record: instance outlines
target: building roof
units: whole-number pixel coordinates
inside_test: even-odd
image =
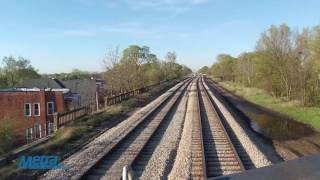
[[[45,78],[39,78],[37,79],[29,79],[24,81],[18,85],[19,87],[32,88],[36,88],[45,89],[49,88],[54,89],[63,89],[67,88],[62,82],[57,79]]]
[[[73,92],[75,93],[79,93],[81,97],[81,104],[83,105],[87,105],[95,102],[96,85],[96,81],[95,80],[85,79],[74,79],[76,80],[71,80],[63,81],[63,84]]]
[[[68,93],[70,90],[71,89],[64,88],[54,89],[48,88],[44,89],[36,88],[10,88],[8,89],[0,89],[0,92],[32,92],[47,91],[60,91],[64,93]]]
[[[71,92],[80,94],[81,98],[81,104],[83,105],[87,105],[95,102],[96,84],[96,80],[94,79],[77,79],[71,80],[61,81],[57,79],[45,78],[40,78],[38,79],[34,79],[26,80],[20,84],[19,83],[19,87],[27,88],[31,88],[48,89],[48,88],[53,89],[70,89]]]

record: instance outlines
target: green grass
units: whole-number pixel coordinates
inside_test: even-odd
[[[299,101],[284,101],[278,98],[273,97],[269,95],[266,91],[260,89],[254,88],[249,88],[237,83],[229,82],[219,82],[222,86],[236,94],[252,102],[268,108],[273,110],[287,115],[298,121],[309,124],[313,127],[318,131],[320,131],[320,107],[303,107]]]

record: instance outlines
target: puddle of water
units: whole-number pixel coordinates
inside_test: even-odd
[[[316,131],[310,126],[293,120],[288,117],[278,114],[270,110],[262,108],[250,102],[244,100],[238,97],[231,94],[231,93],[212,84],[214,88],[211,89],[218,94],[222,94],[224,98],[225,98],[247,117],[248,123],[254,131],[261,135],[281,144],[290,151],[293,152],[298,153],[297,156],[305,155],[318,154],[320,153],[320,133]]]
[[[275,140],[282,141],[289,140],[293,140],[305,137],[315,136],[320,137],[320,133],[317,132],[312,128],[308,125],[299,122],[291,119],[287,117],[279,115],[270,111],[262,109],[258,106],[252,103],[245,101],[238,97],[233,95],[222,88],[220,88],[210,81],[213,86],[213,90],[220,93],[234,105],[239,110],[246,116],[249,118],[249,123],[253,130],[265,137]]]
[[[275,140],[284,140],[295,139],[311,135],[312,135],[316,132],[312,128],[307,125],[288,119],[270,114],[270,112],[264,112],[264,111],[242,103],[240,104],[236,104],[236,107],[250,119],[250,124],[253,129],[254,130],[262,135]]]

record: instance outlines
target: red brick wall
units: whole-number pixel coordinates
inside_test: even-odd
[[[46,99],[46,102],[54,102],[54,108],[55,112],[64,112],[65,110],[65,106],[63,93],[58,91],[52,92],[54,91],[47,91],[45,95]],[[53,116],[51,115],[47,115],[47,113],[46,114],[47,122],[53,123]],[[47,112],[47,104],[45,107],[46,111]]]
[[[0,92],[0,121],[6,116],[11,118],[12,122],[16,128],[16,132],[18,139],[18,144],[22,144],[25,143],[25,132],[26,128],[30,128],[37,124],[41,124],[41,134],[42,136],[46,135],[45,128],[46,128],[47,110],[47,103],[45,102],[51,101],[55,102],[55,111],[60,112],[64,111],[64,105],[63,96],[62,92],[38,91],[30,91],[26,92]],[[29,116],[24,116],[24,103],[31,103],[32,109],[32,116],[28,117]],[[33,103],[40,103],[40,116],[33,116]],[[33,135],[35,138],[35,134],[33,131]]]
[[[47,91],[45,95],[46,102],[55,102],[55,108],[54,106],[55,112],[63,112],[65,110],[64,97],[62,92],[57,91],[53,92],[55,91]]]

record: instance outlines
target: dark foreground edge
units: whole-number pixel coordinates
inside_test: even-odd
[[[223,176],[215,178],[208,178],[214,180],[246,180],[251,179],[268,180],[272,179],[273,180],[295,180],[299,179],[318,180],[320,179],[320,173],[319,169],[320,165],[320,155],[315,155],[311,156],[307,156],[297,159],[281,163],[266,167],[250,170],[240,173],[227,176]]]

